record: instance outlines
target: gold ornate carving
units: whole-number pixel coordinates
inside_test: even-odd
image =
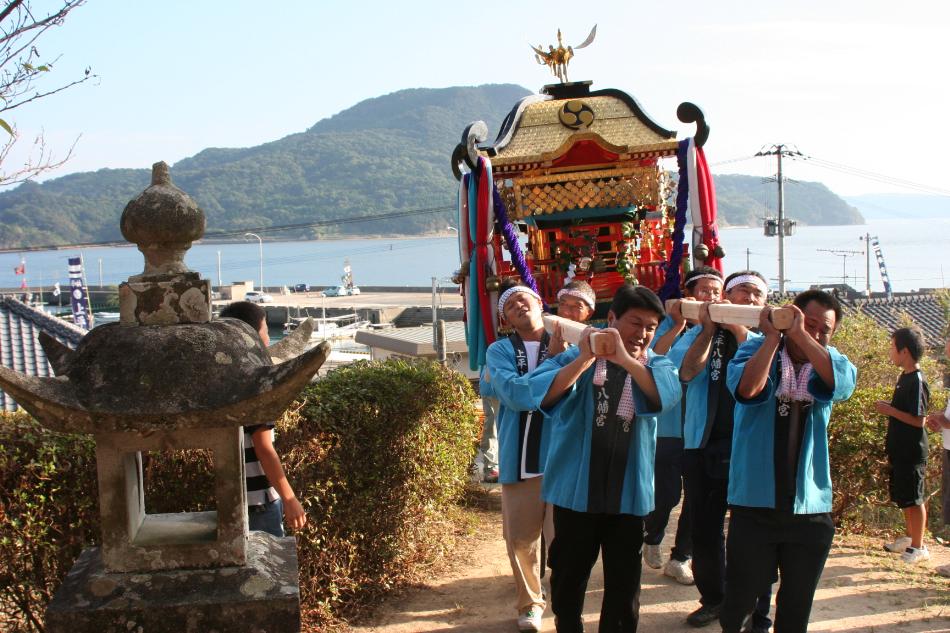
[[[511,217],[515,219],[584,208],[648,207],[655,208],[659,203],[659,173],[657,167],[634,167],[636,168],[615,169],[548,175],[507,180],[500,183],[499,190]]]
[[[567,69],[570,61],[574,55],[574,50],[583,48],[592,43],[596,35],[596,24],[590,33],[583,43],[574,47],[569,46],[565,47],[562,41],[562,35],[559,28],[557,32],[557,40],[558,44],[556,48],[552,45],[548,45],[548,51],[544,51],[541,45],[537,47],[531,46],[535,54],[535,58],[538,64],[544,65],[548,66],[552,73],[563,83],[568,82],[567,73]]]

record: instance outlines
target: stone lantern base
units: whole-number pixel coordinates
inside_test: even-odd
[[[51,633],[273,633],[296,632],[300,631],[300,612],[296,549],[294,537],[276,538],[264,532],[250,532],[246,565],[208,569],[185,569],[130,573],[112,573],[105,571],[99,548],[89,548],[83,551],[49,605],[46,614],[46,632]]]

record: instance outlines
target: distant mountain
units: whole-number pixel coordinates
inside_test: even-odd
[[[774,217],[777,212],[777,186],[775,182],[768,182],[759,177],[740,175],[714,175],[714,181],[716,189],[718,214],[725,224],[754,226],[761,223],[761,218],[768,216]],[[860,211],[835,194],[822,183],[790,181],[784,186],[784,207],[786,216],[804,225],[835,225],[864,224],[864,219]]]
[[[482,118],[494,133],[514,103],[531,92],[520,86],[505,84],[437,89],[411,89],[365,100],[296,134],[252,148],[209,148],[176,163],[170,171],[174,182],[194,198],[207,215],[209,232],[352,218],[394,211],[430,208],[454,204],[457,188],[448,161],[466,123]],[[120,240],[119,218],[126,203],[150,183],[149,170],[107,169],[74,174],[40,183],[28,182],[0,194],[0,247],[15,248],[28,246]],[[817,182],[788,186],[789,216],[809,224],[838,224],[862,221],[858,213]],[[716,176],[720,213],[724,224],[753,224],[758,216],[766,215],[767,187],[756,178],[744,176]],[[452,211],[382,220],[343,223],[299,230],[292,237],[304,238],[344,234],[415,234],[444,229],[455,217]]]
[[[844,197],[846,201],[859,209],[864,217],[871,219],[911,219],[950,218],[950,196],[943,196],[919,194],[864,194],[866,195]]]

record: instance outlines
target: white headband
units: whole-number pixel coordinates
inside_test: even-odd
[[[699,280],[704,279],[712,279],[718,281],[722,284],[723,278],[719,275],[708,273],[703,273],[692,277],[686,281],[686,285],[688,286]]]
[[[584,301],[589,306],[591,310],[596,310],[595,298],[590,294],[577,289],[569,288],[562,288],[557,294],[558,301],[564,295],[576,297]]]
[[[756,275],[748,274],[743,275],[739,275],[730,280],[725,287],[726,292],[741,284],[748,283],[756,286],[762,291],[764,295],[768,295],[768,288],[764,281]]]
[[[514,286],[506,290],[500,297],[498,301],[498,312],[504,314],[504,307],[508,299],[513,295],[520,292],[526,293],[536,298],[539,302],[543,302],[541,298],[535,291],[528,287],[518,285],[520,286]]]

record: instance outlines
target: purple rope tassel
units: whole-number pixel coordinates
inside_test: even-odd
[[[680,284],[680,266],[682,259],[684,234],[688,201],[687,151],[689,138],[679,142],[677,155],[679,179],[677,191],[674,230],[672,235],[673,247],[665,269],[665,281],[658,294],[661,300],[681,297]]]
[[[506,208],[495,183],[492,183],[494,205],[496,218],[500,227],[509,251],[514,266],[519,273],[524,284],[539,294],[537,284],[527,264],[514,228],[508,217]]]

